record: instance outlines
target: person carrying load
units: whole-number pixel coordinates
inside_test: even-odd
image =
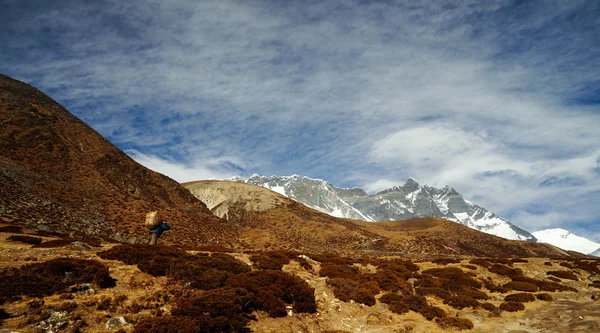
[[[163,216],[158,216],[158,211],[154,211],[147,213],[145,224],[150,230],[149,232],[150,238],[149,245],[155,245],[160,237],[163,233],[163,232],[171,229],[170,223],[167,223]]]

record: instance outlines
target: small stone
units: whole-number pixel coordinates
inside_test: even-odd
[[[108,330],[112,330],[123,326],[128,324],[124,317],[115,317],[108,320],[108,322],[106,324],[106,329]]]

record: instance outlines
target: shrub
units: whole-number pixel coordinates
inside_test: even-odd
[[[553,298],[550,294],[546,293],[540,293],[536,295],[536,298],[539,300],[550,302],[554,301],[553,300]]]
[[[351,300],[370,306],[375,305],[375,300],[374,296],[380,291],[378,287],[374,282],[366,283],[362,283],[351,279],[339,278],[329,279],[329,283],[333,288],[335,296],[342,301],[347,302]]]
[[[461,266],[471,270],[477,270],[477,267],[473,265],[472,265],[465,264]]]
[[[528,302],[532,302],[536,300],[536,298],[533,294],[527,293],[515,293],[517,294],[513,294],[506,296],[504,300],[508,302],[512,301],[515,302],[519,302],[523,303]]]
[[[480,305],[482,308],[488,311],[493,312],[498,310],[498,307],[490,303],[484,303]]]
[[[441,318],[446,317],[447,313],[442,309],[438,307],[428,305],[421,309],[419,313],[424,316],[427,320],[431,321],[435,318]]]
[[[571,287],[565,286],[559,283],[555,282],[545,281],[543,281],[537,284],[539,288],[540,291],[547,291],[551,292],[560,291],[565,291],[578,292],[577,289]]]
[[[74,242],[80,242],[84,243],[93,247],[100,247],[102,243],[102,239],[91,237],[81,237],[77,238],[67,237],[62,239],[47,241],[33,247],[38,248],[50,248],[61,247],[70,245]]]
[[[3,322],[4,319],[8,319],[11,318],[10,314],[8,314],[5,310],[0,308],[0,327],[2,326]]]
[[[453,291],[457,291],[463,289],[463,287],[470,287],[478,289],[482,287],[481,283],[474,279],[469,275],[464,273],[460,268],[454,267],[448,267],[444,268],[436,268],[430,269],[423,271],[423,274],[428,274],[442,279],[442,286],[447,289]]]
[[[553,266],[552,263],[547,261],[548,262],[544,262],[544,265],[549,266]]]
[[[505,265],[512,266],[513,264],[514,263],[510,260],[505,258],[488,258],[487,260],[491,262],[492,263],[500,264]]]
[[[573,262],[574,266],[591,274],[597,275],[600,274],[600,270],[598,267],[598,261],[586,261],[580,260]]]
[[[551,276],[547,278],[550,279],[548,280],[555,282],[561,282],[563,281],[559,279]]]
[[[192,255],[181,249],[171,246],[125,245],[121,245],[99,253],[100,258],[122,261],[127,264],[136,265],[142,271],[154,276],[168,276],[182,283],[189,283],[192,288],[207,290],[222,287],[227,279],[233,275],[250,271],[250,267],[227,254],[215,253],[211,255],[202,254]]]
[[[415,273],[419,271],[419,267],[415,264],[409,261],[402,260],[398,259],[392,260],[382,260],[377,268],[383,269],[387,269],[399,273],[406,279],[413,277]]]
[[[409,310],[416,312],[420,312],[422,310],[427,306],[428,306],[426,298],[422,296],[415,295],[411,295],[409,296],[405,296],[403,300],[404,304],[409,308]]]
[[[523,274],[522,270],[517,268],[510,268],[506,266],[499,264],[493,264],[492,266],[488,268],[489,271],[497,274],[513,278],[514,277],[518,276],[522,276]]]
[[[190,326],[197,324],[201,326],[192,332],[245,332],[245,328],[250,319],[250,315],[257,307],[255,296],[244,289],[236,288],[226,288],[193,294],[188,297],[183,297],[176,300],[176,305],[172,312],[173,316],[184,321],[194,318],[197,322],[190,322]],[[165,326],[169,329],[162,332],[179,332],[176,328],[176,323],[172,326]]]
[[[14,226],[10,225],[12,226],[6,226],[0,227],[0,233],[12,233],[19,234],[23,233],[22,228],[18,226]]]
[[[503,287],[509,290],[523,291],[526,292],[534,292],[538,291],[539,287],[534,284],[527,282],[517,281],[513,281],[503,285]]]
[[[392,312],[399,314],[403,314],[408,312],[410,310],[407,305],[403,302],[404,296],[399,295],[392,293],[385,293],[380,299],[381,302],[387,304]]]
[[[486,300],[489,298],[487,294],[484,292],[476,289],[470,288],[471,289],[466,288],[462,290],[458,293],[464,296],[468,296],[473,298],[475,299],[479,299]]]
[[[486,280],[484,281],[484,285],[490,292],[494,292],[505,293],[509,291],[509,289],[503,286],[499,285],[497,285],[490,280]]]
[[[115,281],[109,274],[108,266],[95,260],[89,260],[65,258],[60,258],[44,262],[25,265],[17,269],[13,268],[7,269],[0,273],[0,304],[12,297],[23,295],[34,297],[39,297],[51,295],[57,293],[65,292],[67,287],[75,284],[84,283],[93,283],[102,288],[115,286]]]
[[[311,254],[310,257],[314,260],[318,261],[322,263],[331,263],[341,265],[350,265],[354,262],[351,259],[342,257],[336,253],[326,252],[327,253],[317,254]]]
[[[322,277],[326,276],[330,278],[330,279],[335,278],[352,278],[356,277],[360,274],[359,270],[355,267],[348,266],[348,265],[332,263],[327,262],[322,264],[321,269],[319,273]]]
[[[562,262],[558,264],[563,267],[565,267],[571,269],[575,269],[575,267],[569,263],[567,262]]]
[[[287,313],[284,305],[289,304],[293,306],[294,311],[299,312],[313,313],[316,312],[316,305],[314,297],[314,288],[310,287],[305,281],[298,277],[281,271],[269,270],[265,271],[257,271],[238,274],[231,277],[227,280],[226,285],[235,288],[243,288],[254,294],[255,299],[254,301],[258,310],[263,310],[269,313],[270,316],[275,317],[286,316]]]
[[[476,308],[480,306],[480,303],[475,299],[469,296],[459,295],[454,295],[456,296],[451,296],[447,298],[444,300],[444,304],[447,304],[459,310],[467,307]]]
[[[488,261],[483,259],[477,258],[469,261],[470,264],[482,266],[482,267],[487,268],[491,267],[492,265],[493,264]]]
[[[438,297],[442,299],[445,299],[451,296],[452,294],[448,291],[444,289],[440,288],[417,288],[416,291],[417,294],[423,296],[434,296]]]
[[[290,253],[279,251],[274,251],[261,254],[253,255],[250,258],[256,268],[266,270],[281,270],[284,265],[289,264],[290,260],[294,255]]]
[[[552,275],[562,279],[567,279],[576,281],[580,280],[575,275],[573,272],[569,271],[549,271],[545,274],[550,275]]]
[[[593,281],[590,285],[589,283],[588,286],[596,288],[600,288],[600,280],[595,280],[597,281]]]
[[[505,302],[503,303],[499,306],[500,310],[506,311],[509,312],[514,312],[521,311],[525,310],[525,307],[523,303],[516,302],[512,301],[508,301],[510,302]]]
[[[468,330],[473,329],[474,325],[470,319],[457,317],[444,317],[436,319],[436,323],[442,328],[447,329]]]
[[[409,295],[412,294],[412,286],[407,281],[402,278],[404,277],[397,272],[386,269],[378,269],[376,273],[369,276],[370,279],[376,282],[381,290],[395,292],[400,292],[405,295]]]
[[[34,237],[25,235],[13,235],[6,238],[9,240],[19,242],[26,244],[36,245],[42,243],[42,239],[38,237]]]

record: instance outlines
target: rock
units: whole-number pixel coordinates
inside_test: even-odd
[[[70,246],[79,247],[85,249],[91,249],[91,246],[89,244],[79,241],[75,241],[69,245],[72,245]]]
[[[124,318],[125,317],[115,317],[110,319],[109,319],[106,324],[106,329],[109,330],[113,330],[119,327],[121,327],[129,324],[127,322]]]
[[[83,294],[87,296],[94,294],[95,294],[95,290],[91,284],[87,283],[76,286],[72,286],[69,290],[71,292],[77,292]]]

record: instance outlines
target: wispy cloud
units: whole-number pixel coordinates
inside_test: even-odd
[[[599,221],[593,202],[600,202],[600,128],[600,102],[596,97],[600,88],[600,25],[597,20],[600,4],[596,1],[543,2],[469,1],[375,1],[171,1],[9,1],[0,15],[0,72],[30,82],[51,95],[140,162],[180,180],[253,174],[302,174],[326,179],[342,186],[362,186],[372,191],[403,182],[408,176],[433,185],[449,184],[477,203],[530,229],[551,226],[585,226]]]

